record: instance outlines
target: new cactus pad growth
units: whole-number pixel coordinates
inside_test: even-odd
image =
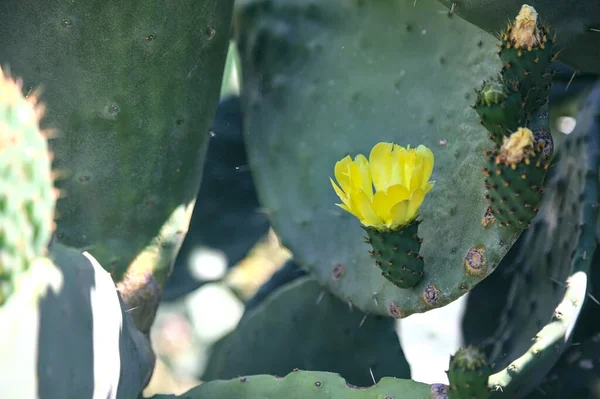
[[[448,399],[485,399],[489,397],[488,379],[492,373],[491,367],[488,363],[485,354],[478,348],[472,346],[459,349],[451,358],[449,368],[447,372],[450,384],[448,395]]]
[[[546,144],[543,139],[536,140],[530,129],[520,128],[508,137],[504,137],[504,142],[498,150],[488,151],[487,155],[490,165],[484,171],[488,193],[486,197],[489,201],[493,214],[502,226],[514,226],[520,229],[526,228],[537,213],[543,189],[543,184],[550,159],[544,152]]]
[[[24,97],[22,91],[22,82],[14,80],[0,68],[0,248],[0,306],[13,291],[13,287],[15,275],[28,269],[34,259],[45,255],[47,246],[54,228],[54,208],[57,196],[53,186],[53,180],[51,172],[51,161],[46,139],[47,132],[41,131],[39,125],[44,108],[38,101],[35,94]]]
[[[528,5],[523,5],[514,22],[508,25],[507,29],[501,33],[501,42],[499,55],[503,63],[502,76],[509,82],[516,82],[519,91],[524,101],[526,112],[532,113],[547,102],[553,74],[551,67],[551,63],[556,55],[555,46],[556,39],[548,26],[539,26],[537,10]]]
[[[349,155],[335,164],[335,175],[338,185],[330,178],[333,188],[343,203],[337,205],[358,218],[369,236],[365,239],[373,247],[369,254],[375,258],[375,264],[382,269],[382,275],[399,288],[410,288],[419,283],[423,276],[424,259],[419,254],[421,241],[418,236],[418,227],[419,223],[416,219],[426,195],[433,187],[433,182],[429,181],[434,166],[434,156],[430,149],[422,145],[412,149],[389,143],[382,142],[374,146],[368,159],[362,154],[357,155],[353,161]]]
[[[526,121],[526,117],[521,96],[515,84],[503,81],[501,77],[485,81],[480,89],[476,89],[477,98],[474,108],[480,116],[482,125],[490,132],[490,139],[497,143],[502,143],[502,138],[507,134],[515,130]]]

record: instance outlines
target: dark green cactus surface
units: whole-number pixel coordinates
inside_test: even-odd
[[[441,384],[429,385],[413,381],[386,377],[373,386],[368,388],[356,387],[348,383],[336,373],[296,370],[283,377],[278,377],[267,375],[245,376],[229,380],[223,380],[207,382],[179,396],[171,395],[155,395],[150,399],[224,399],[241,398],[256,399],[260,398],[317,399],[447,399],[445,386]]]
[[[512,21],[515,15],[524,3],[535,7],[541,18],[541,22],[550,26],[557,34],[557,45],[562,51],[560,57],[564,62],[581,72],[589,72],[600,73],[600,56],[597,50],[600,27],[600,3],[596,0],[580,0],[573,2],[558,0],[552,0],[525,2],[521,0],[463,0],[459,1],[451,0],[438,0],[447,7],[446,14],[450,14],[454,18],[461,17],[490,33],[496,35],[506,27],[507,22]]]
[[[489,397],[488,378],[492,374],[492,370],[486,359],[486,355],[480,350],[475,347],[467,346],[458,350],[455,354],[451,356],[449,368],[447,372],[450,385],[448,392],[448,399],[485,399]]]
[[[131,262],[137,258],[137,274],[151,273],[161,286],[165,281],[189,222],[192,202],[198,190],[210,123],[216,109],[230,32],[232,0],[135,1],[123,2],[114,0],[78,2],[67,0],[5,0],[0,3],[0,64],[9,64],[13,71],[23,77],[25,90],[43,84],[48,110],[47,125],[60,129],[60,137],[51,143],[55,156],[55,167],[67,175],[57,185],[66,195],[58,201],[58,241],[74,247],[88,249],[112,275],[116,281],[120,281]],[[145,279],[139,278],[129,288]]]
[[[269,374],[283,376],[297,368],[318,371],[328,371],[340,374],[349,383],[363,387],[374,385],[373,378],[378,381],[383,377],[410,378],[410,369],[402,351],[392,318],[379,316],[368,316],[355,309],[349,309],[348,305],[326,291],[311,277],[305,276],[297,279],[272,293],[245,315],[236,330],[218,342],[212,350],[212,354],[202,380],[229,379],[242,375]]]
[[[404,0],[393,2],[352,2],[296,0],[245,0],[239,2],[235,20],[244,80],[243,98],[248,152],[260,199],[284,245],[291,249],[297,262],[309,271],[335,295],[368,313],[401,317],[442,306],[458,298],[491,273],[518,235],[499,226],[482,223],[487,207],[482,169],[487,161],[482,151],[490,141],[479,124],[478,114],[471,107],[475,99],[473,89],[501,69],[495,39],[459,18],[450,19],[436,2]],[[414,147],[422,143],[433,151],[435,164],[431,180],[436,180],[434,189],[426,197],[420,211],[418,233],[422,241],[420,254],[424,260],[424,278],[411,289],[399,289],[381,275],[381,270],[375,266],[358,219],[333,205],[338,201],[329,181],[336,162],[349,154],[368,153],[375,144],[383,141]],[[345,272],[340,278],[334,278],[336,265],[343,265]]]
[[[421,281],[423,277],[424,260],[419,254],[420,250],[420,240],[418,236],[418,230],[419,222],[415,221],[398,231],[381,231],[371,228],[364,228],[368,235],[366,239],[372,247],[370,254],[375,260],[375,265],[382,270],[382,275],[398,287],[403,288],[409,288],[413,287]]]
[[[54,210],[56,199],[51,172],[51,157],[48,151],[46,132],[40,131],[39,122],[43,112],[43,105],[39,104],[35,94],[25,98],[22,93],[21,82],[17,81],[0,68],[0,306],[14,292],[16,275],[27,270],[35,258],[44,256],[53,230]]]

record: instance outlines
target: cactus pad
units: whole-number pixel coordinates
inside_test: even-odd
[[[487,207],[481,170],[487,161],[482,151],[489,141],[481,132],[478,115],[471,107],[474,101],[473,88],[502,69],[493,38],[458,18],[450,19],[440,12],[444,8],[430,2],[406,0],[391,2],[351,2],[296,0],[247,0],[239,2],[235,18],[244,80],[243,98],[248,152],[260,199],[284,245],[293,252],[296,260],[337,296],[366,312],[401,317],[442,306],[461,296],[492,271],[516,239],[515,233],[499,228],[499,223],[484,226],[482,222]],[[364,233],[355,217],[334,206],[337,199],[328,179],[336,162],[347,155],[366,154],[377,143],[384,141],[415,147],[422,144],[431,149],[436,159],[432,178],[436,185],[422,204],[417,235],[423,239],[420,254],[424,259],[424,278],[411,289],[400,289],[384,278],[369,254],[370,245],[363,242]],[[335,278],[336,265],[344,265],[344,276]]]
[[[229,380],[206,382],[192,389],[180,396],[170,395],[155,395],[148,399],[203,399],[207,398],[216,399],[246,398],[250,399],[269,398],[304,399],[308,398],[315,399],[441,399],[447,398],[444,384],[429,385],[409,380],[386,377],[375,385],[368,388],[357,387],[350,384],[336,373],[296,370],[283,377],[264,375],[245,376]]]
[[[373,378],[391,377],[410,378],[410,369],[401,349],[393,318],[377,316],[368,316],[356,310],[349,309],[346,304],[327,292],[311,277],[301,277],[268,295],[264,302],[245,314],[237,329],[218,342],[214,348],[205,373],[201,380],[227,379],[242,375],[263,374],[285,375],[297,368],[339,373],[351,384],[365,387],[373,385]]]
[[[47,123],[59,129],[60,137],[50,143],[55,155],[55,168],[66,174],[56,185],[66,194],[58,202],[57,239],[69,246],[88,249],[118,282],[135,258],[162,284],[166,278],[188,225],[194,198],[198,190],[210,123],[217,105],[231,26],[232,0],[187,0],[175,2],[122,2],[115,0],[92,2],[8,0],[0,2],[0,63],[8,63],[14,72],[23,77],[25,89],[43,84],[45,101],[48,109]],[[152,255],[138,257],[148,247]]]
[[[26,270],[34,259],[45,255],[47,246],[54,228],[54,209],[56,198],[51,171],[51,157],[48,151],[46,132],[40,130],[39,124],[43,111],[43,106],[38,103],[35,93],[25,98],[22,92],[22,82],[13,80],[7,73],[0,68],[0,306],[13,291],[16,275]]]

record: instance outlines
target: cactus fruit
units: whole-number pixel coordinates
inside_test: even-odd
[[[491,366],[487,362],[486,355],[478,348],[471,346],[467,346],[458,350],[450,359],[449,369],[447,372],[450,384],[448,394],[448,399],[487,399],[489,396],[488,379],[492,372]]]
[[[382,378],[377,384],[367,388],[354,386],[346,382],[344,378],[335,373],[314,371],[296,370],[282,377],[267,375],[242,376],[234,379],[206,382],[186,392],[180,396],[170,395],[155,395],[148,399],[226,399],[237,398],[260,399],[264,398],[311,399],[414,399],[446,399],[445,387],[441,384],[429,385],[415,381],[386,377]]]
[[[393,319],[388,317],[372,317],[348,308],[347,304],[328,293],[311,277],[305,276],[283,286],[266,297],[264,301],[245,313],[236,330],[219,341],[214,347],[202,380],[206,381],[234,378],[241,375],[264,374],[285,375],[297,368],[328,371],[338,373],[351,384],[363,387],[370,386],[383,377],[410,378],[410,369],[400,346]]]
[[[600,73],[600,58],[597,51],[597,35],[600,28],[600,3],[596,0],[579,0],[575,3],[561,0],[547,0],[532,2],[542,19],[544,24],[552,26],[555,31],[560,33],[557,39],[557,45],[562,49],[561,58],[565,63],[582,73]],[[462,0],[458,2],[454,0],[438,0],[450,10],[450,14],[456,17],[463,18],[487,32],[495,35],[506,27],[506,22],[513,19],[515,11],[522,7],[524,0],[504,0],[500,1],[492,0],[483,1],[479,0]]]
[[[502,76],[509,82],[515,82],[518,89],[524,101],[524,107],[527,113],[531,113],[547,103],[553,75],[551,64],[557,54],[555,47],[556,38],[548,26],[539,26],[537,10],[528,5],[523,5],[513,24],[508,25],[507,29],[501,33],[501,42],[499,55],[503,63]]]
[[[499,150],[486,152],[490,166],[484,170],[487,193],[486,197],[490,203],[492,213],[501,226],[513,226],[519,229],[530,227],[530,222],[537,213],[543,190],[543,184],[550,160],[544,151],[546,144],[543,139],[536,140],[532,131],[526,128],[520,128],[508,137],[504,137],[504,142]]]
[[[366,241],[373,247],[369,252],[375,259],[375,265],[382,269],[382,275],[399,288],[411,288],[422,280],[424,264],[423,257],[419,255],[421,241],[418,236],[419,223],[416,219],[426,195],[433,189],[433,182],[429,181],[434,165],[434,157],[431,150],[421,144],[415,149],[406,148],[392,143],[378,143],[372,148],[369,159],[360,153],[353,162],[349,155],[335,164],[335,175],[338,185],[330,178],[333,188],[343,203],[337,205],[358,218],[367,234]]]
[[[243,74],[242,97],[248,158],[255,180],[260,200],[284,246],[294,253],[294,260],[339,298],[366,313],[400,318],[442,306],[462,296],[492,272],[519,235],[494,223],[485,226],[481,220],[488,206],[483,194],[482,168],[488,166],[482,151],[490,139],[480,133],[477,113],[470,108],[475,97],[470,88],[479,86],[484,79],[499,72],[501,65],[496,54],[495,39],[467,22],[439,13],[445,8],[433,2],[406,0],[387,2],[341,2],[334,0],[246,0],[236,3],[235,26]],[[423,278],[410,289],[399,289],[382,275],[368,251],[374,249],[364,242],[365,232],[354,216],[331,205],[338,199],[327,178],[336,162],[349,154],[367,154],[377,142],[399,143],[413,148],[423,144],[435,154],[435,168],[430,179],[437,182],[420,207],[418,237],[423,240],[418,251],[425,261]],[[340,277],[336,272],[339,264],[346,270]]]
[[[40,130],[39,123],[44,111],[44,106],[38,102],[37,93],[31,93],[26,99],[22,94],[22,80],[15,81],[0,67],[0,251],[0,305],[2,305],[13,292],[16,275],[27,270],[34,260],[45,255],[47,246],[54,228],[54,209],[58,191],[54,189],[51,167],[51,158],[46,140],[49,132]]]

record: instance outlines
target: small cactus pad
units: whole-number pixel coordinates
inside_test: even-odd
[[[25,88],[43,85],[45,102],[48,108],[47,123],[60,130],[60,137],[50,142],[54,155],[54,167],[65,175],[56,184],[65,194],[57,203],[57,241],[78,248],[87,248],[111,274],[115,281],[120,281],[131,262],[150,245],[157,256],[144,257],[146,269],[155,275],[169,273],[176,252],[170,244],[181,245],[189,218],[173,229],[164,254],[161,230],[175,213],[193,203],[198,191],[210,126],[218,101],[227,48],[229,43],[233,0],[183,0],[175,2],[123,2],[116,0],[85,2],[2,0],[0,6],[0,64],[8,63],[23,79]]]
[[[492,213],[501,226],[508,226],[521,230],[529,227],[531,221],[537,213],[543,190],[543,184],[550,159],[544,151],[546,144],[544,140],[536,141],[532,131],[525,128],[520,128],[509,137],[505,137],[503,145],[497,150],[487,152],[489,163],[488,168],[484,169],[486,187],[488,191],[486,197],[490,203]]]
[[[600,54],[597,50],[598,44],[597,32],[600,27],[600,3],[596,0],[579,0],[575,2],[560,0],[546,0],[529,3],[534,5],[540,17],[542,25],[550,25],[558,34],[556,45],[562,49],[560,56],[561,60],[580,72],[585,73],[589,72],[600,73]],[[525,0],[482,1],[478,0],[438,0],[447,7],[446,12],[465,19],[489,33],[495,35],[506,27],[507,21],[513,21],[517,12],[522,8]]]
[[[298,279],[276,290],[252,310],[245,313],[237,329],[218,342],[214,347],[202,380],[227,379],[243,375],[262,374],[285,375],[297,368],[335,372],[341,375],[351,384],[363,387],[374,385],[373,378],[378,381],[383,377],[410,378],[410,368],[403,354],[395,328],[395,320],[389,317],[366,315],[354,309],[349,309],[348,305],[324,290],[313,278],[306,276]]]
[[[556,50],[554,44],[556,40],[553,34],[547,26],[540,26],[537,11],[529,5],[523,5],[513,23],[508,26],[506,30],[501,33],[501,42],[499,55],[503,63],[502,74],[504,79],[510,82],[516,82],[525,104],[525,110],[530,113],[547,103],[553,74],[550,64],[556,55]]]
[[[414,399],[446,399],[445,386],[441,384],[429,385],[411,380],[386,377],[382,378],[376,385],[366,388],[351,385],[339,374],[328,372],[296,370],[282,377],[267,375],[242,376],[234,379],[205,382],[180,396],[170,395],[155,395],[148,399],[222,399],[245,398],[252,399],[275,398],[298,399]]]
[[[475,101],[473,90],[486,78],[498,73],[501,68],[494,38],[459,18],[447,18],[442,6],[433,2],[412,0],[345,2],[333,0],[244,0],[236,9],[235,19],[244,79],[242,94],[249,165],[252,169],[260,199],[284,245],[294,253],[294,259],[335,295],[366,313],[402,317],[442,306],[458,298],[491,273],[516,239],[516,233],[500,227],[497,222],[485,227],[481,221],[487,207],[481,170],[488,163],[482,152],[490,139],[480,131],[478,113],[470,107]],[[400,289],[381,275],[369,253],[370,245],[364,242],[365,233],[355,216],[333,206],[339,201],[328,179],[336,162],[348,155],[367,154],[378,142],[391,142],[414,148],[422,144],[435,154],[435,166],[431,179],[436,183],[420,208],[418,235],[423,240],[419,254],[425,261],[423,279],[410,289]],[[343,276],[332,273],[338,264],[344,266]],[[476,262],[471,262],[470,254],[476,254]]]
[[[480,89],[476,89],[477,99],[474,107],[481,119],[481,123],[491,134],[491,139],[495,142],[501,144],[504,136],[514,131],[520,126],[524,125],[526,121],[526,117],[522,99],[520,94],[516,88],[512,83],[507,83],[499,79],[485,80]]]
[[[40,130],[39,123],[43,110],[34,94],[24,98],[21,81],[15,81],[0,68],[0,306],[14,290],[14,278],[29,267],[33,259],[44,255],[53,230],[54,209],[56,198],[51,171],[51,161],[46,139],[46,133]]]
[[[511,264],[501,265],[503,270],[510,269],[514,274],[510,287],[507,305],[500,317],[499,328],[489,341],[492,348],[489,353],[489,358],[500,371],[491,376],[489,384],[492,389],[492,397],[522,397],[536,386],[558,359],[563,351],[568,348],[572,333],[587,295],[589,273],[597,245],[596,236],[600,197],[600,85],[596,85],[583,104],[577,116],[577,125],[574,131],[566,137],[557,151],[547,179],[546,188],[539,213],[532,222],[531,228],[525,231],[521,237],[520,250]]]
[[[450,359],[449,369],[447,372],[450,384],[448,395],[448,399],[487,399],[489,396],[488,379],[492,373],[491,368],[487,361],[486,356],[481,350],[472,346],[467,346],[458,350]]]
[[[373,249],[368,252],[374,259],[375,265],[381,269],[383,276],[399,288],[410,288],[415,286],[422,280],[424,273],[424,260],[419,254],[421,244],[418,235],[418,230],[419,222],[415,221],[397,231],[380,231],[372,228],[364,227],[368,235],[366,239],[371,245]]]

